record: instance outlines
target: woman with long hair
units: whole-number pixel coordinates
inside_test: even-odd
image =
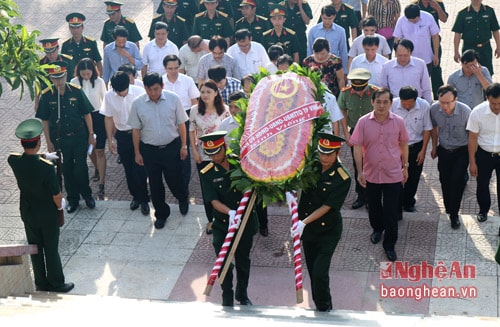
[[[211,162],[210,157],[205,154],[202,147],[202,142],[200,142],[199,137],[213,132],[217,131],[220,124],[225,118],[230,116],[229,108],[223,101],[215,81],[209,79],[202,83],[200,87],[200,96],[198,100],[198,104],[192,107],[190,113],[190,121],[189,134],[191,147],[192,157],[196,164],[199,174]],[[207,235],[212,233],[213,208],[211,204],[204,201],[205,211],[208,222],[206,229]]]
[[[99,182],[97,194],[99,198],[103,198],[105,193],[104,189],[106,169],[106,159],[104,150],[106,139],[106,134],[104,122],[104,116],[99,113],[100,108],[106,91],[106,85],[103,79],[99,77],[99,73],[95,62],[90,58],[82,58],[75,68],[74,77],[70,82],[80,86],[90,101],[95,110],[91,113],[94,130],[96,137],[96,146],[89,156],[95,168],[95,172],[93,180]]]

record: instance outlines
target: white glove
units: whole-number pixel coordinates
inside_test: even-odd
[[[230,210],[228,214],[229,214],[229,226],[232,226],[234,224],[236,216],[236,211],[234,210]]]
[[[44,154],[44,156],[46,160],[54,161],[60,158],[58,157],[60,156],[57,156],[56,152],[48,152]]]
[[[292,238],[296,237],[294,236],[296,235],[300,236],[298,237],[300,238],[303,232],[304,228],[307,225],[300,220],[299,220],[295,228],[295,230],[293,226],[292,225],[291,231],[290,229]]]
[[[65,198],[62,198],[61,203],[61,208],[66,208],[66,202]]]

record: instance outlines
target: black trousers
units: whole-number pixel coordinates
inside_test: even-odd
[[[468,152],[467,145],[453,150],[447,150],[440,146],[438,146],[437,150],[439,178],[441,186],[444,204],[446,212],[451,215],[458,215],[461,206],[461,202],[466,184],[464,176],[467,172],[467,168],[469,164]]]
[[[117,151],[124,168],[127,185],[129,192],[135,201],[142,202],[149,202],[149,198],[147,182],[147,175],[145,167],[141,166],[136,163],[132,138],[132,133],[128,131],[121,131],[117,130],[115,137],[117,144]]]
[[[481,213],[487,214],[491,206],[491,199],[489,186],[493,170],[495,170],[497,178],[497,191],[496,189],[498,203],[500,203],[500,156],[492,156],[492,154],[478,147],[476,154],[476,162],[478,171],[476,195],[479,206],[480,212]]]
[[[166,219],[170,214],[170,207],[165,201],[165,188],[163,182],[164,179],[170,191],[179,202],[184,202],[188,200],[188,194],[185,189],[182,177],[181,162],[180,155],[181,143],[180,138],[177,138],[169,144],[162,146],[155,146],[146,144],[142,142],[140,144],[140,149],[149,179],[152,203],[155,209],[155,217],[159,219]]]
[[[372,229],[377,232],[381,232],[385,231],[383,243],[383,248],[386,250],[394,250],[395,244],[398,238],[398,218],[400,211],[400,197],[403,190],[402,182],[382,184],[378,184],[367,182],[367,189],[369,208],[369,219]]]
[[[418,165],[416,161],[418,154],[421,150],[424,142],[419,142],[409,146],[409,153],[408,160],[409,164],[408,171],[408,178],[403,188],[402,207],[409,207],[414,206],[416,202],[415,197],[418,187],[420,177],[423,169],[423,165]]]

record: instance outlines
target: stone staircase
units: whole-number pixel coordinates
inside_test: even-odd
[[[54,293],[34,292],[36,293],[0,298],[0,326],[26,326],[34,323],[38,326],[102,326],[106,325],[117,326],[146,326],[150,324],[171,325],[176,322],[182,326],[232,326],[256,326],[263,327],[327,325],[332,326],[432,326],[452,325],[456,327],[461,326],[500,326],[500,319],[488,317],[406,315],[393,315],[380,312],[362,312],[339,310],[328,313],[321,313],[309,309],[285,307],[255,306],[236,306],[232,308],[225,308],[211,303],[141,300],[108,296],[58,294]]]

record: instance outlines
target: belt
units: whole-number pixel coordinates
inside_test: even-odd
[[[83,127],[83,124],[81,124],[77,129],[71,132],[65,133],[61,133],[63,137],[64,136],[71,137],[76,135],[79,130]]]
[[[479,149],[488,154],[492,156],[490,157],[500,157],[500,152],[490,152],[486,151],[480,147],[479,148]]]
[[[117,130],[117,133],[126,134],[130,134],[131,136],[132,132],[132,128],[131,130],[124,130],[126,131]]]
[[[441,146],[438,146],[438,148],[447,153],[454,153],[465,148],[467,148],[467,145],[463,146],[451,149],[447,149]]]
[[[164,145],[160,145],[158,146],[144,143],[144,145],[146,145],[148,147],[160,150],[165,149],[168,145],[169,144]]]
[[[409,149],[413,148],[414,147],[422,144],[424,142],[422,141],[418,142],[417,142],[413,144],[409,145],[408,144]]]
[[[475,47],[480,48],[481,48],[486,45],[491,41],[489,40],[486,41],[481,43],[479,43],[475,44]]]

